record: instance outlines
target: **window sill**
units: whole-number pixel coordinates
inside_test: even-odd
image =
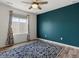
[[[16,34],[12,34],[15,35],[25,34],[29,34],[27,33],[14,33]]]

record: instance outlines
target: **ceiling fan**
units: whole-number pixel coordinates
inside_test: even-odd
[[[32,5],[28,8],[30,9],[34,8],[38,8],[40,11],[42,9],[40,5],[47,4],[48,2],[47,1],[43,1],[43,2],[39,0],[33,0],[33,2],[27,2],[21,1],[26,4],[30,4]]]

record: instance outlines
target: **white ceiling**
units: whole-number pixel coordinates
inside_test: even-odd
[[[43,13],[48,11],[55,10],[55,9],[63,7],[69,5],[79,2],[79,0],[41,0],[44,1],[48,1],[48,4],[40,6],[42,7],[42,10],[34,9],[29,10],[28,8],[31,6],[28,4],[21,3],[23,2],[21,1],[32,2],[32,0],[0,0],[0,2],[4,3],[13,7],[24,11],[28,11],[29,12],[38,14]]]

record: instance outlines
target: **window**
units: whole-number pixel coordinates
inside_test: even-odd
[[[26,33],[27,35],[28,31],[28,19],[24,18],[18,17],[13,16],[12,19],[12,24],[13,34],[22,34]]]

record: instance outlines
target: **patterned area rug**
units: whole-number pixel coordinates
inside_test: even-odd
[[[21,46],[17,48],[15,48],[11,50],[0,52],[0,58],[55,58],[59,53],[62,49],[62,47],[52,44],[45,42],[44,42],[40,40],[36,40],[36,41],[30,44],[27,44],[23,46]]]

